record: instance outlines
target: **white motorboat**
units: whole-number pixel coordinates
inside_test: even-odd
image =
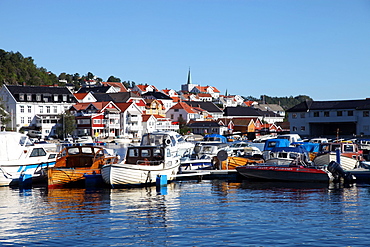
[[[190,172],[194,172],[194,170],[207,170],[214,169],[214,165],[212,161],[215,156],[219,153],[219,151],[223,150],[231,156],[231,152],[228,144],[220,142],[208,141],[203,141],[195,144],[193,151],[190,155],[184,155],[181,159],[181,166],[180,172],[183,173]]]
[[[131,146],[127,148],[126,156],[122,162],[114,164],[105,165],[101,168],[101,172],[104,182],[114,187],[127,186],[138,186],[156,183],[157,178],[160,176],[166,176],[167,182],[174,180],[178,172],[180,164],[180,156],[171,154],[170,145],[161,145],[159,146]]]
[[[176,132],[172,131],[155,131],[155,132],[144,134],[141,141],[141,146],[155,146],[166,145],[166,147],[170,149],[171,153],[171,154],[176,156],[178,155],[182,157],[192,153],[195,146],[195,144],[191,142],[186,141],[183,136]]]
[[[47,180],[44,172],[44,168],[54,166],[56,160],[57,152],[49,152],[41,145],[34,145],[26,135],[15,132],[4,132],[0,132],[0,186],[9,186],[17,185],[21,182],[43,179]]]
[[[260,149],[248,142],[241,141],[237,141],[230,144],[230,151],[236,156],[245,156],[249,157],[256,156],[262,156],[262,153]]]
[[[320,143],[320,150],[318,154],[314,159],[315,164],[320,165],[324,165],[328,164],[332,161],[338,162],[344,170],[350,170],[355,168],[359,166],[360,162],[364,161],[362,154],[359,150],[357,144],[350,142],[335,142],[331,143]]]

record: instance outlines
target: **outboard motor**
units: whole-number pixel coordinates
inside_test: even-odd
[[[334,161],[332,161],[328,164],[327,168],[329,172],[331,172],[335,179],[337,180],[341,178],[345,179],[344,180],[344,182],[352,182],[353,180],[352,174],[349,172],[345,172],[340,165],[340,164]]]

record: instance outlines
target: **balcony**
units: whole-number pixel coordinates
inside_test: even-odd
[[[127,129],[129,131],[139,131],[143,130],[143,127],[138,125],[131,125],[133,126],[128,126]]]
[[[138,122],[140,120],[139,117],[135,116],[137,117],[131,117],[133,116],[127,118],[127,122]]]

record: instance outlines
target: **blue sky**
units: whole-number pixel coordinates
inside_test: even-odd
[[[307,95],[316,100],[329,100],[362,99],[370,96],[370,0],[161,0],[73,0],[69,1],[55,0],[36,1],[1,0],[0,5],[0,49],[21,53],[26,57],[32,56],[38,67],[43,67],[58,75],[63,72],[84,75],[90,72],[105,80],[112,75],[124,80],[152,84],[160,89],[169,88],[180,90],[181,84],[185,84],[190,66],[193,83],[205,86],[210,85],[214,86],[224,93],[258,97],[263,94],[271,96],[288,96]]]

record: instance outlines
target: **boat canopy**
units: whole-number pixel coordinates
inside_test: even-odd
[[[300,146],[304,148],[307,152],[319,152],[320,150],[320,145],[319,143],[303,142],[295,142],[291,144],[294,146]]]
[[[227,138],[224,136],[217,134],[208,134],[210,135],[205,135],[203,140],[206,141],[212,141],[216,142],[227,143]]]
[[[290,144],[289,140],[285,139],[268,139],[270,140],[266,140],[263,151],[271,151],[273,148],[278,147],[289,147],[290,145]]]

